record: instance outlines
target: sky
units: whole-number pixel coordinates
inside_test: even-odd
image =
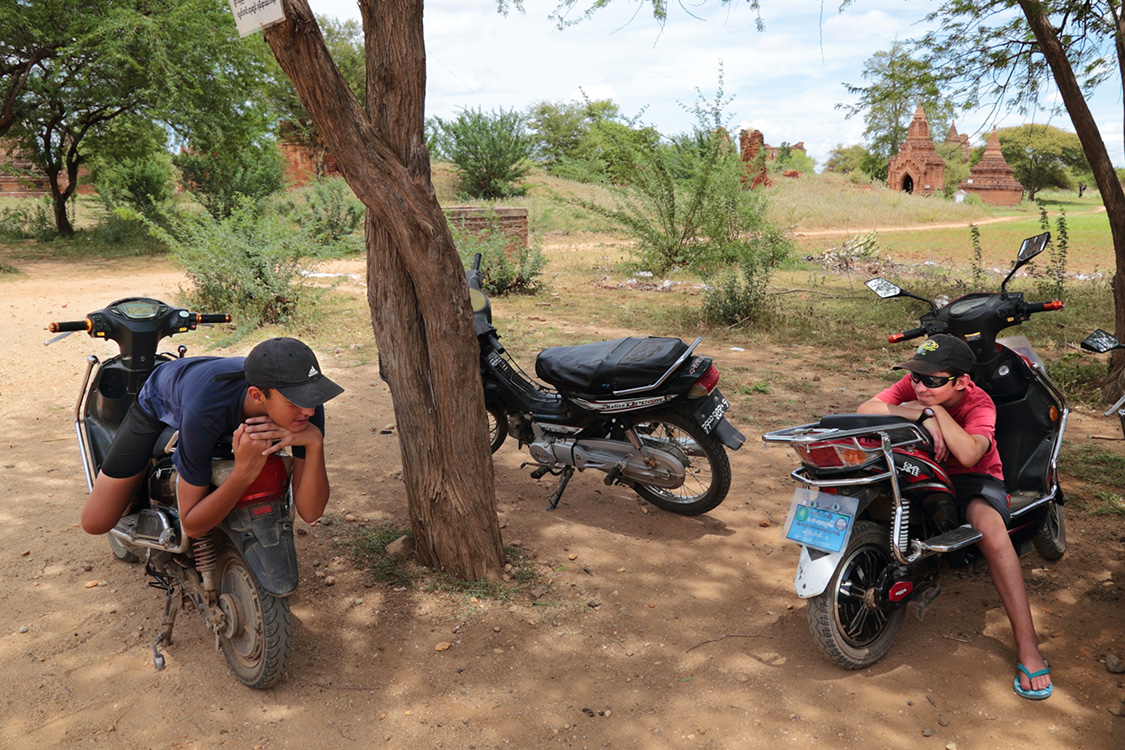
[[[689,130],[694,117],[683,109],[703,94],[709,101],[715,97],[721,64],[726,95],[735,97],[726,108],[732,128],[759,129],[769,145],[803,142],[820,168],[835,145],[863,143],[863,116],[847,119],[836,105],[854,103],[842,84],[867,85],[862,76],[863,62],[895,41],[919,37],[926,29],[922,18],[938,4],[925,0],[858,0],[842,14],[833,0],[761,0],[765,32],[755,31],[756,13],[743,1],[724,6],[716,0],[672,0],[663,30],[652,17],[648,0],[618,0],[582,23],[559,31],[548,17],[557,0],[524,0],[525,13],[497,14],[495,0],[426,0],[424,17],[427,59],[427,116],[452,117],[462,108],[525,110],[536,102],[612,99],[626,116],[635,116],[667,135]],[[1090,102],[1115,165],[1124,165],[1120,88],[1109,83]],[[1018,125],[1032,120],[1020,114],[977,112],[957,116],[956,128],[972,137],[974,145],[983,142],[991,128]],[[315,14],[359,20],[356,0],[308,0]],[[1042,113],[1033,119],[1073,131],[1069,118]]]

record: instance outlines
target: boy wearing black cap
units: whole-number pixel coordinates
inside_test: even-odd
[[[258,344],[245,358],[192,357],[173,360],[157,367],[141,389],[111,445],[80,516],[83,529],[92,534],[106,534],[126,512],[162,429],[168,424],[180,431],[172,460],[178,471],[177,495],[182,526],[188,537],[201,537],[222,520],[260,472],[270,454],[289,447],[294,458],[292,483],[294,503],[301,518],[311,523],[322,515],[330,493],[323,452],[324,403],[344,390],[322,374],[314,353],[302,342],[289,338],[274,338]],[[211,459],[216,445],[230,439],[236,464],[229,478],[211,492]]]
[[[1018,557],[1008,534],[1009,507],[1001,462],[995,442],[996,407],[987,393],[976,386],[969,375],[975,361],[972,351],[964,341],[950,334],[936,334],[923,341],[911,359],[895,367],[909,371],[900,381],[859,406],[858,413],[889,414],[914,420],[925,427],[934,439],[935,457],[943,463],[955,487],[956,501],[964,518],[983,535],[978,545],[989,564],[990,574],[1010,620],[1015,638],[1019,671],[1014,682],[1015,693],[1028,699],[1043,699],[1050,695],[1053,688],[1046,662],[1041,655]]]

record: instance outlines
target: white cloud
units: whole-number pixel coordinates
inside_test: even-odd
[[[709,99],[714,95],[720,59],[724,65],[726,93],[736,96],[727,113],[762,130],[768,143],[805,141],[809,154],[822,164],[832,146],[862,142],[862,118],[847,120],[835,104],[854,101],[841,83],[863,84],[862,65],[874,53],[888,48],[895,38],[902,40],[922,35],[928,4],[886,0],[866,0],[840,14],[829,0],[792,0],[764,5],[765,34],[755,31],[754,13],[743,3],[720,4],[715,1],[687,5],[694,17],[676,3],[669,3],[669,20],[662,31],[651,18],[647,5],[619,0],[583,23],[560,32],[546,19],[554,1],[526,2],[527,14],[497,15],[495,0],[426,0],[425,19],[428,66],[427,115],[449,116],[462,107],[523,109],[540,100],[575,100],[582,89],[591,99],[612,98],[628,116],[644,110],[643,120],[670,134],[688,129],[692,119],[678,103],[692,104],[698,87]],[[1113,96],[1102,94],[1090,101],[1115,161],[1122,162],[1121,104]],[[359,19],[356,0],[310,0],[316,14]],[[984,112],[957,118],[958,130],[983,137],[992,128]],[[1069,120],[1056,118],[1054,124],[1070,129]],[[1013,114],[1001,126],[1024,121]]]

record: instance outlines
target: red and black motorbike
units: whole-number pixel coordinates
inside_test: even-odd
[[[794,585],[798,595],[809,600],[807,614],[810,631],[819,649],[834,663],[855,670],[872,665],[890,649],[903,623],[907,605],[914,602],[919,619],[940,590],[940,578],[945,568],[960,568],[984,559],[976,544],[982,535],[959,517],[949,476],[933,456],[932,439],[924,427],[898,416],[841,414],[825,416],[818,422],[766,433],[764,441],[791,445],[802,463],[791,475],[805,486],[796,490],[785,526],[785,537],[802,546]],[[904,296],[925,301],[931,309],[920,316],[921,326],[889,337],[892,343],[945,332],[966,339],[977,359],[971,378],[992,398],[997,408],[996,442],[1003,464],[1011,511],[1010,537],[1021,555],[1033,547],[1047,560],[1060,559],[1066,548],[1062,490],[1058,485],[1057,462],[1068,412],[1063,395],[1048,378],[1042,363],[1023,335],[997,340],[998,333],[1040,312],[1063,309],[1060,301],[1034,303],[1005,288],[1017,270],[1045,249],[1048,233],[1024,241],[1015,264],[997,293],[971,293],[940,307],[881,278],[866,283],[881,298]]]
[[[258,477],[221,524],[198,540],[185,535],[180,524],[176,491],[178,474],[171,460],[177,434],[170,426],[158,441],[132,509],[107,536],[115,557],[128,562],[144,561],[153,586],[166,591],[163,629],[152,645],[156,669],[165,666],[160,644],[170,644],[177,612],[191,604],[202,615],[237,679],[254,689],[272,686],[288,663],[293,629],[287,596],[298,586],[298,573],[293,531],[290,483],[291,457],[273,453]],[[228,314],[199,314],[149,298],[120,299],[78,321],[50,323],[50,330],[60,334],[46,343],[50,344],[76,331],[117,343],[120,353],[102,362],[94,355],[87,356],[87,366],[73,420],[89,489],[92,485],[117,430],[145,381],[158,365],[186,354],[186,346],[180,345],[176,355],[156,351],[161,339],[196,329],[201,324],[231,322]],[[213,457],[212,486],[220,485],[234,468],[229,446]]]

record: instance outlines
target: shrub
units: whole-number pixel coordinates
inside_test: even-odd
[[[774,303],[767,290],[772,268],[750,259],[740,263],[740,273],[728,270],[711,279],[711,286],[704,292],[703,309],[704,320],[708,325],[735,326],[759,324],[768,319],[774,308]]]
[[[498,223],[493,215],[490,219],[489,230],[484,233],[466,231],[455,225],[450,227],[463,266],[469,267],[478,252],[482,255],[481,268],[485,290],[491,295],[500,295],[508,293],[531,293],[538,290],[541,284],[541,274],[547,260],[537,245],[527,247],[520,243],[513,242],[511,238],[500,230]]]
[[[188,185],[196,198],[215,219],[228,218],[240,201],[240,195],[257,201],[281,191],[283,174],[281,158],[275,142],[268,141],[247,147],[203,153],[184,152],[174,157],[174,163],[181,169],[184,182]]]
[[[314,290],[302,281],[301,261],[314,248],[303,233],[293,231],[292,226],[280,216],[262,211],[248,198],[241,198],[226,218],[216,219],[209,215],[196,216],[178,223],[174,233],[153,229],[171,246],[174,260],[183,267],[193,286],[187,293],[192,305],[207,312],[230,312],[241,320],[259,325],[295,322],[312,311]]]
[[[789,243],[783,232],[766,220],[767,200],[765,191],[748,190],[743,184],[743,163],[724,126],[722,79],[720,75],[719,91],[711,103],[701,97],[692,109],[697,121],[693,131],[666,142],[638,136],[637,122],[630,122],[631,127],[601,129],[607,148],[606,160],[617,176],[616,207],[610,208],[586,200],[572,199],[573,203],[614,222],[637,241],[633,252],[638,264],[658,274],[674,268],[689,268],[704,275],[736,262],[747,268],[770,268],[789,253]]]
[[[456,118],[450,121],[439,121],[444,137],[440,142],[445,155],[456,165],[460,179],[460,187],[463,194],[473,198],[494,199],[525,194],[526,188],[514,184],[529,173],[533,142],[527,134],[523,117],[513,109],[507,112],[501,109],[487,113],[478,108],[462,110]]]
[[[361,244],[354,235],[364,215],[364,206],[355,198],[345,179],[338,178],[316,179],[307,195],[307,208],[298,214],[298,221],[314,241],[327,248],[345,252],[354,252],[361,249]]]
[[[22,200],[14,206],[0,209],[0,238],[10,240],[22,240],[31,239],[40,242],[47,242],[56,238],[58,234],[54,217],[52,200],[49,196],[33,200]]]
[[[121,206],[132,208],[146,219],[163,225],[170,218],[174,186],[174,172],[171,156],[162,152],[145,157],[123,158],[101,165],[97,171],[96,184],[99,197],[109,213]]]

